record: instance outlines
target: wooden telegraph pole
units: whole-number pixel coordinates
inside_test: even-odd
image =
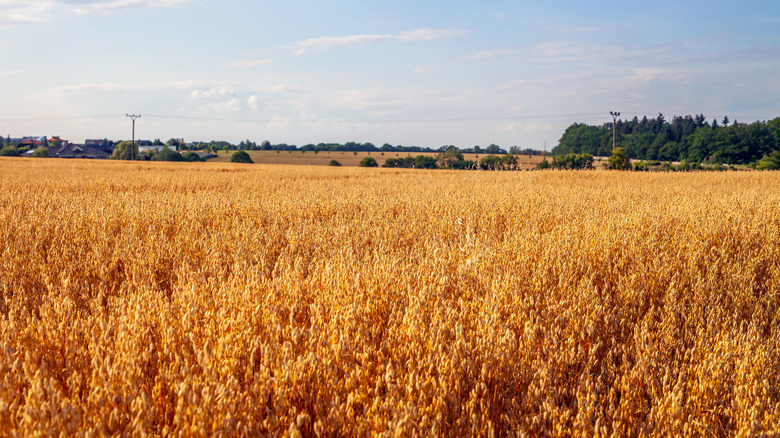
[[[136,119],[141,117],[141,115],[134,115],[126,114],[126,116],[132,119],[132,134],[131,155],[131,160],[134,160],[135,136],[134,138],[135,123]]]
[[[620,112],[616,112],[610,111],[610,115],[612,116],[613,120],[613,151],[616,147],[616,118],[620,116]]]

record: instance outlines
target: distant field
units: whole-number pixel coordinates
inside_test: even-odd
[[[435,156],[439,153],[375,152],[330,152],[322,151],[318,153],[313,152],[291,151],[247,151],[256,164],[308,165],[313,166],[328,166],[331,160],[336,160],[346,167],[357,167],[363,158],[369,156],[375,158],[379,166],[383,165],[386,159],[391,158],[415,157],[419,155]],[[539,156],[517,155],[522,169],[533,168],[544,158]],[[229,162],[233,151],[222,152],[210,162]],[[464,154],[464,158],[468,160],[478,160],[487,154]]]
[[[216,163],[158,163],[0,157],[0,436],[410,436],[770,436],[780,428],[780,172],[652,173],[592,171],[492,172]]]

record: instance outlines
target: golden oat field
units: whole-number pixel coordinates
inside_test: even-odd
[[[0,434],[7,436],[755,436],[780,431],[780,174],[765,172],[651,174],[598,171],[497,172],[271,166],[210,163],[139,163],[3,158],[0,169]]]

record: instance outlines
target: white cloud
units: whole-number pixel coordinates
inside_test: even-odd
[[[291,126],[294,120],[280,116],[273,116],[269,123],[269,127],[280,128],[287,128]]]
[[[190,0],[63,0],[60,2],[71,6],[70,9],[77,14],[85,14],[97,12],[105,12],[126,9],[151,8],[182,6],[187,5]]]
[[[321,37],[309,39],[299,42],[293,47],[293,54],[297,55],[301,55],[312,51],[329,50],[336,48],[364,45],[375,42],[387,41],[393,39],[393,35],[350,35],[352,36],[330,37]]]
[[[315,51],[331,50],[336,48],[351,47],[382,42],[406,42],[440,40],[456,38],[465,35],[466,31],[454,29],[427,29],[423,28],[398,34],[358,35],[313,38],[301,41],[292,46],[292,53],[296,55],[300,55]]]
[[[648,82],[659,79],[674,80],[679,80],[683,78],[683,75],[673,70],[669,69],[654,67],[648,67],[644,68],[633,68],[634,79],[640,82]]]
[[[52,1],[35,2],[12,0],[0,0],[0,25],[7,25],[31,23],[42,21],[49,16],[49,11],[54,8],[56,2]]]
[[[0,0],[0,25],[13,25],[40,22],[49,19],[56,14],[66,11],[80,15],[98,12],[107,12],[128,9],[172,7],[188,5],[191,0],[58,0],[42,1]]]
[[[550,26],[548,29],[549,31],[561,33],[605,33],[610,30],[604,27],[592,26],[569,26],[558,25],[554,26]]]
[[[523,132],[528,133],[553,130],[554,128],[552,124],[529,123],[527,122],[513,122],[508,124],[499,126],[498,130],[502,132]]]
[[[416,74],[424,74],[436,71],[438,70],[436,68],[428,67],[418,67],[413,69],[413,73]]]
[[[206,106],[208,108],[217,112],[240,112],[243,108],[243,101],[238,98],[234,98],[224,102],[213,103]]]
[[[209,99],[229,97],[235,97],[236,93],[231,89],[224,87],[214,87],[206,91],[194,90],[190,93],[190,97],[194,99]]]
[[[247,104],[251,109],[256,110],[259,108],[259,100],[258,96],[255,95],[248,97]]]
[[[572,41],[550,41],[537,44],[532,47],[532,53],[539,57],[550,59],[557,63],[585,62],[590,63],[618,63],[639,60],[646,60],[650,57],[669,54],[673,50],[669,47],[639,48],[633,48],[617,45],[591,44]]]
[[[442,40],[458,38],[467,34],[467,31],[455,29],[432,29],[424,28],[403,33],[396,37],[401,41],[421,41]]]
[[[143,91],[155,91],[172,89],[173,90],[185,90],[209,86],[208,81],[194,80],[187,80],[183,81],[172,81],[124,83],[84,83],[60,87],[57,90],[64,93],[74,93],[96,91],[112,92]]]
[[[485,59],[498,57],[509,56],[513,55],[516,51],[509,49],[501,49],[497,50],[486,51],[470,54],[463,57],[463,59],[468,61]]]

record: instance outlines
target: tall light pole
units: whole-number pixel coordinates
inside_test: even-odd
[[[135,140],[134,136],[135,124],[136,119],[141,117],[141,115],[136,115],[126,114],[126,116],[132,119],[132,134],[131,155],[131,160],[134,160],[134,154]]]
[[[612,116],[613,120],[613,151],[616,147],[616,118],[620,116],[620,112],[616,112],[610,111],[610,115]]]

